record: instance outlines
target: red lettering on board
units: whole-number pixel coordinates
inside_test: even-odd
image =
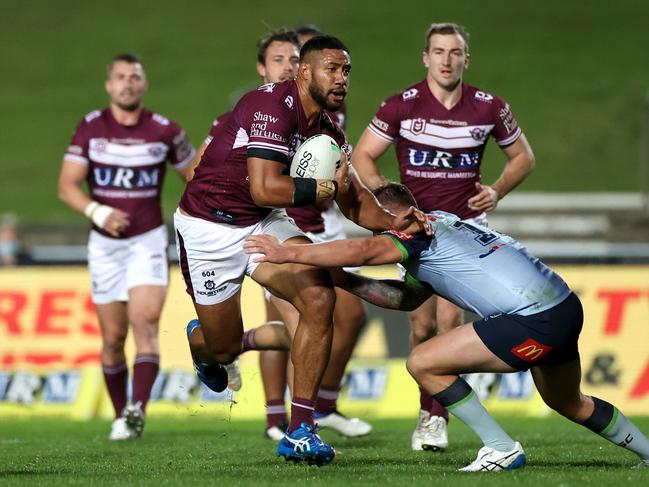
[[[0,293],[0,324],[5,326],[9,335],[18,335],[22,334],[20,323],[20,314],[25,308],[27,304],[27,297],[25,293],[19,292],[10,292],[4,291]]]
[[[45,291],[42,293],[36,321],[35,333],[38,335],[66,335],[70,334],[69,326],[61,327],[54,326],[56,318],[68,318],[68,324],[72,311],[72,303],[66,302],[75,297],[75,291],[64,290],[62,291]]]
[[[625,309],[629,301],[639,299],[642,294],[640,290],[600,290],[597,294],[598,298],[607,301],[607,309],[604,324],[604,334],[613,335],[620,333],[623,322]]]

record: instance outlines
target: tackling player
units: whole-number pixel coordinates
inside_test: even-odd
[[[162,219],[160,197],[167,160],[184,179],[195,152],[181,127],[165,117],[144,108],[142,100],[148,86],[142,62],[135,55],[126,54],[114,57],[109,65],[105,87],[110,99],[110,108],[89,112],[78,125],[65,155],[58,182],[59,198],[73,209],[89,218],[92,222],[88,245],[88,260],[92,281],[92,296],[102,334],[102,366],[106,385],[116,413],[109,438],[113,440],[130,439],[142,433],[147,402],[159,368],[158,323],[165,299],[168,281],[168,233]],[[123,350],[130,323],[137,348],[133,369],[132,404],[127,404],[128,370]],[[85,181],[89,185],[89,196],[81,189]]]
[[[386,182],[375,164],[394,142],[402,181],[412,192],[423,211],[441,210],[451,212],[468,221],[486,225],[486,212],[492,211],[500,199],[522,182],[535,165],[533,153],[508,104],[497,96],[463,82],[464,71],[469,67],[468,33],[454,23],[431,24],[426,34],[423,62],[427,70],[426,78],[384,101],[355,148],[352,162],[362,180],[373,190]],[[447,332],[460,324],[463,310],[441,297],[433,296],[419,308],[409,313],[411,328],[411,349],[436,334]],[[448,412],[424,390],[420,388],[420,410],[418,423],[412,437],[412,449],[444,450],[448,445],[447,428]],[[481,184],[480,167],[486,144],[491,135],[508,159],[501,176],[490,186]]]
[[[364,227],[421,229],[425,224],[414,208],[396,216],[384,209],[344,163],[333,181],[296,178],[285,176],[293,154],[302,141],[315,134],[324,133],[333,137],[344,150],[347,146],[343,133],[324,111],[338,108],[345,98],[351,64],[348,50],[340,40],[328,35],[311,39],[302,49],[296,80],[264,85],[244,95],[226,122],[219,125],[184,193],[174,217],[178,249],[187,290],[194,302],[200,324],[187,331],[198,376],[218,390],[227,387],[227,375],[221,365],[231,363],[242,351],[243,326],[241,321],[240,294],[243,277],[248,275],[275,295],[289,301],[299,311],[299,320],[291,348],[291,358],[294,366],[293,395],[289,429],[278,447],[278,453],[288,459],[323,464],[329,463],[334,457],[333,448],[322,442],[315,430],[313,421],[314,399],[329,356],[332,334],[332,316],[335,297],[328,273],[316,268],[294,264],[278,265],[252,262],[241,250],[246,236],[265,232],[296,243],[309,241],[281,208],[304,206],[335,199],[344,214]]]
[[[401,309],[413,309],[435,292],[460,307],[474,311],[481,319],[432,338],[414,348],[408,357],[407,368],[418,384],[466,424],[480,437],[484,444],[474,461],[460,470],[470,472],[509,470],[524,467],[526,459],[521,444],[510,437],[485,410],[475,393],[458,374],[482,371],[503,373],[530,370],[536,386],[547,405],[568,419],[584,426],[608,440],[637,454],[645,467],[649,467],[649,440],[617,408],[601,399],[584,395],[580,389],[581,370],[577,341],[583,324],[582,306],[578,298],[561,278],[512,238],[444,212],[434,211],[428,215],[433,227],[433,235],[416,234],[412,235],[391,231],[370,238],[305,245],[282,244],[269,235],[250,236],[245,246],[247,253],[264,254],[256,261],[280,263],[290,262],[332,267],[401,263],[406,269],[406,281],[377,281],[352,274],[337,278],[336,283],[379,306]],[[412,195],[404,185],[390,183],[374,192],[385,207],[395,213],[416,203]]]

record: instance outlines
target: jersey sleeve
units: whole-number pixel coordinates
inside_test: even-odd
[[[431,241],[433,237],[429,236],[422,232],[412,235],[391,230],[380,233],[380,235],[389,237],[400,251],[402,255],[401,263],[404,263],[410,259],[418,258],[423,251],[429,249]]]
[[[72,161],[81,165],[87,166],[89,162],[88,154],[90,137],[89,136],[87,117],[83,119],[76,127],[64,156],[64,160]]]
[[[275,161],[288,165],[290,161],[288,156],[290,139],[295,130],[296,117],[294,101],[290,95],[283,99],[272,95],[272,91],[268,92],[266,87],[271,85],[263,85],[251,96],[244,101],[245,105],[242,128],[248,133],[247,150],[247,157],[253,157]]]
[[[514,143],[520,136],[522,132],[514,115],[508,103],[500,98],[495,97],[495,102],[493,105],[495,125],[492,134],[497,144],[501,147],[506,147]]]
[[[184,129],[174,122],[170,123],[171,138],[170,149],[168,159],[176,171],[180,171],[189,165],[196,154],[196,150],[190,142]]]
[[[203,142],[207,145],[213,140],[217,133],[217,128],[226,122],[230,116],[232,112],[226,112],[218,117],[214,120],[212,126],[208,135]]]
[[[394,95],[383,102],[368,127],[371,132],[380,138],[390,142],[398,135],[400,127],[400,122],[399,109],[402,97],[398,95]]]

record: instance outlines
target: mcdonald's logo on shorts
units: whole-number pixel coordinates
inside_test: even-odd
[[[552,350],[552,346],[544,345],[531,338],[512,348],[511,352],[519,358],[527,362],[536,362]]]

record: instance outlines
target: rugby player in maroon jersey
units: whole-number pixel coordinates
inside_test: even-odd
[[[241,282],[246,274],[275,295],[286,299],[298,310],[300,317],[290,350],[294,371],[291,422],[286,435],[278,446],[278,454],[292,460],[326,464],[334,458],[334,450],[319,438],[314,428],[313,415],[316,394],[329,357],[332,334],[332,318],[335,295],[327,272],[309,266],[258,264],[242,252],[244,240],[250,234],[271,233],[283,241],[302,243],[310,242],[281,208],[304,206],[335,199],[345,215],[368,229],[391,228],[417,232],[425,226],[423,215],[413,208],[398,215],[386,211],[349,168],[345,158],[334,180],[293,178],[286,175],[293,155],[301,142],[312,135],[324,133],[334,138],[345,152],[349,149],[343,133],[324,111],[337,109],[345,99],[351,63],[347,48],[333,36],[320,36],[303,45],[296,81],[266,84],[244,95],[226,122],[219,125],[184,193],[174,217],[181,265],[188,292],[194,301],[199,321],[191,320],[187,330],[193,359],[199,378],[214,390],[223,390],[227,384],[227,375],[222,365],[230,363],[242,352],[257,347],[254,336],[247,331],[244,337],[240,305]]]
[[[352,163],[365,183],[373,190],[386,182],[375,162],[394,142],[402,183],[412,191],[420,208],[427,212],[434,210],[447,211],[481,224],[486,224],[486,213],[496,208],[497,202],[524,180],[534,167],[534,155],[508,104],[498,97],[463,82],[463,75],[469,64],[468,33],[455,23],[432,24],[426,33],[423,62],[427,70],[426,78],[384,101],[355,148]],[[434,296],[409,315],[411,326],[411,348],[437,334],[449,331],[462,322],[462,310],[442,297]],[[448,412],[421,387],[419,422],[412,436],[412,449],[444,450],[448,444],[447,431]],[[507,158],[506,164],[499,178],[490,186],[481,183],[480,166],[489,135],[493,137]]]
[[[66,204],[92,221],[88,247],[88,259],[92,282],[92,296],[102,334],[101,360],[106,384],[116,414],[109,437],[112,441],[140,437],[144,424],[144,414],[159,367],[158,323],[166,295],[168,281],[167,230],[162,218],[160,196],[167,160],[184,179],[195,153],[182,128],[165,117],[144,108],[142,99],[148,87],[143,65],[135,55],[127,54],[115,57],[109,65],[105,87],[110,99],[109,108],[90,112],[78,125],[65,155],[58,183],[59,198]],[[127,404],[128,370],[123,349],[130,325],[133,333],[136,349],[133,371],[133,387],[132,402]],[[84,181],[88,183],[89,195],[82,189]]]
[[[344,290],[336,289],[336,304],[334,310],[334,335],[331,354],[316,400],[315,415],[319,427],[328,427],[345,436],[354,437],[366,435],[371,431],[371,425],[357,418],[347,418],[337,410],[337,401],[346,366],[352,354],[360,333],[367,319],[365,309],[360,299]],[[284,405],[284,394],[286,389],[288,353],[280,351],[269,350],[260,352],[260,366],[266,399],[267,420],[266,435],[278,441],[283,437],[283,423],[287,420]],[[315,242],[346,238],[332,200],[319,205],[287,209],[287,213],[304,232]],[[267,304],[267,321],[285,321],[293,331],[297,322],[297,315],[293,309],[279,302],[278,306],[283,309],[282,315],[277,309],[278,298],[271,297]],[[300,47],[310,39],[322,34],[315,26],[302,26],[295,29]],[[339,127],[344,130],[346,117],[345,104],[337,110],[329,113]],[[266,82],[273,81],[273,65],[266,66],[264,76],[258,63],[257,70]]]
[[[368,434],[371,430],[371,425],[357,418],[348,418],[337,411],[337,398],[344,372],[366,318],[365,309],[360,299],[348,292],[336,288],[336,304],[334,310],[334,334],[331,355],[316,402],[316,419],[320,427],[328,427],[346,436],[354,437]],[[288,352],[279,350],[261,350],[259,360],[266,401],[266,414],[267,422],[264,435],[279,442],[283,438],[288,422],[284,399],[287,383]],[[299,60],[299,48],[296,31],[281,30],[271,33],[258,41],[258,49],[256,69],[264,83],[278,83],[295,77]],[[326,228],[323,216],[334,205],[332,200],[326,209],[317,204],[299,208],[288,208],[287,213],[312,240],[318,241],[335,238],[346,238],[336,220]],[[287,322],[292,333],[295,329],[298,317],[293,307],[266,292],[267,322]],[[203,153],[213,138],[216,127],[226,121],[231,112],[227,112],[216,119],[208,136],[198,151],[194,164],[198,164]],[[237,359],[227,367],[230,389],[239,390],[241,383]],[[307,37],[302,28],[302,44],[317,34],[310,29]],[[341,110],[330,114],[339,127],[344,118],[337,116]],[[274,303],[283,309],[284,319]]]

